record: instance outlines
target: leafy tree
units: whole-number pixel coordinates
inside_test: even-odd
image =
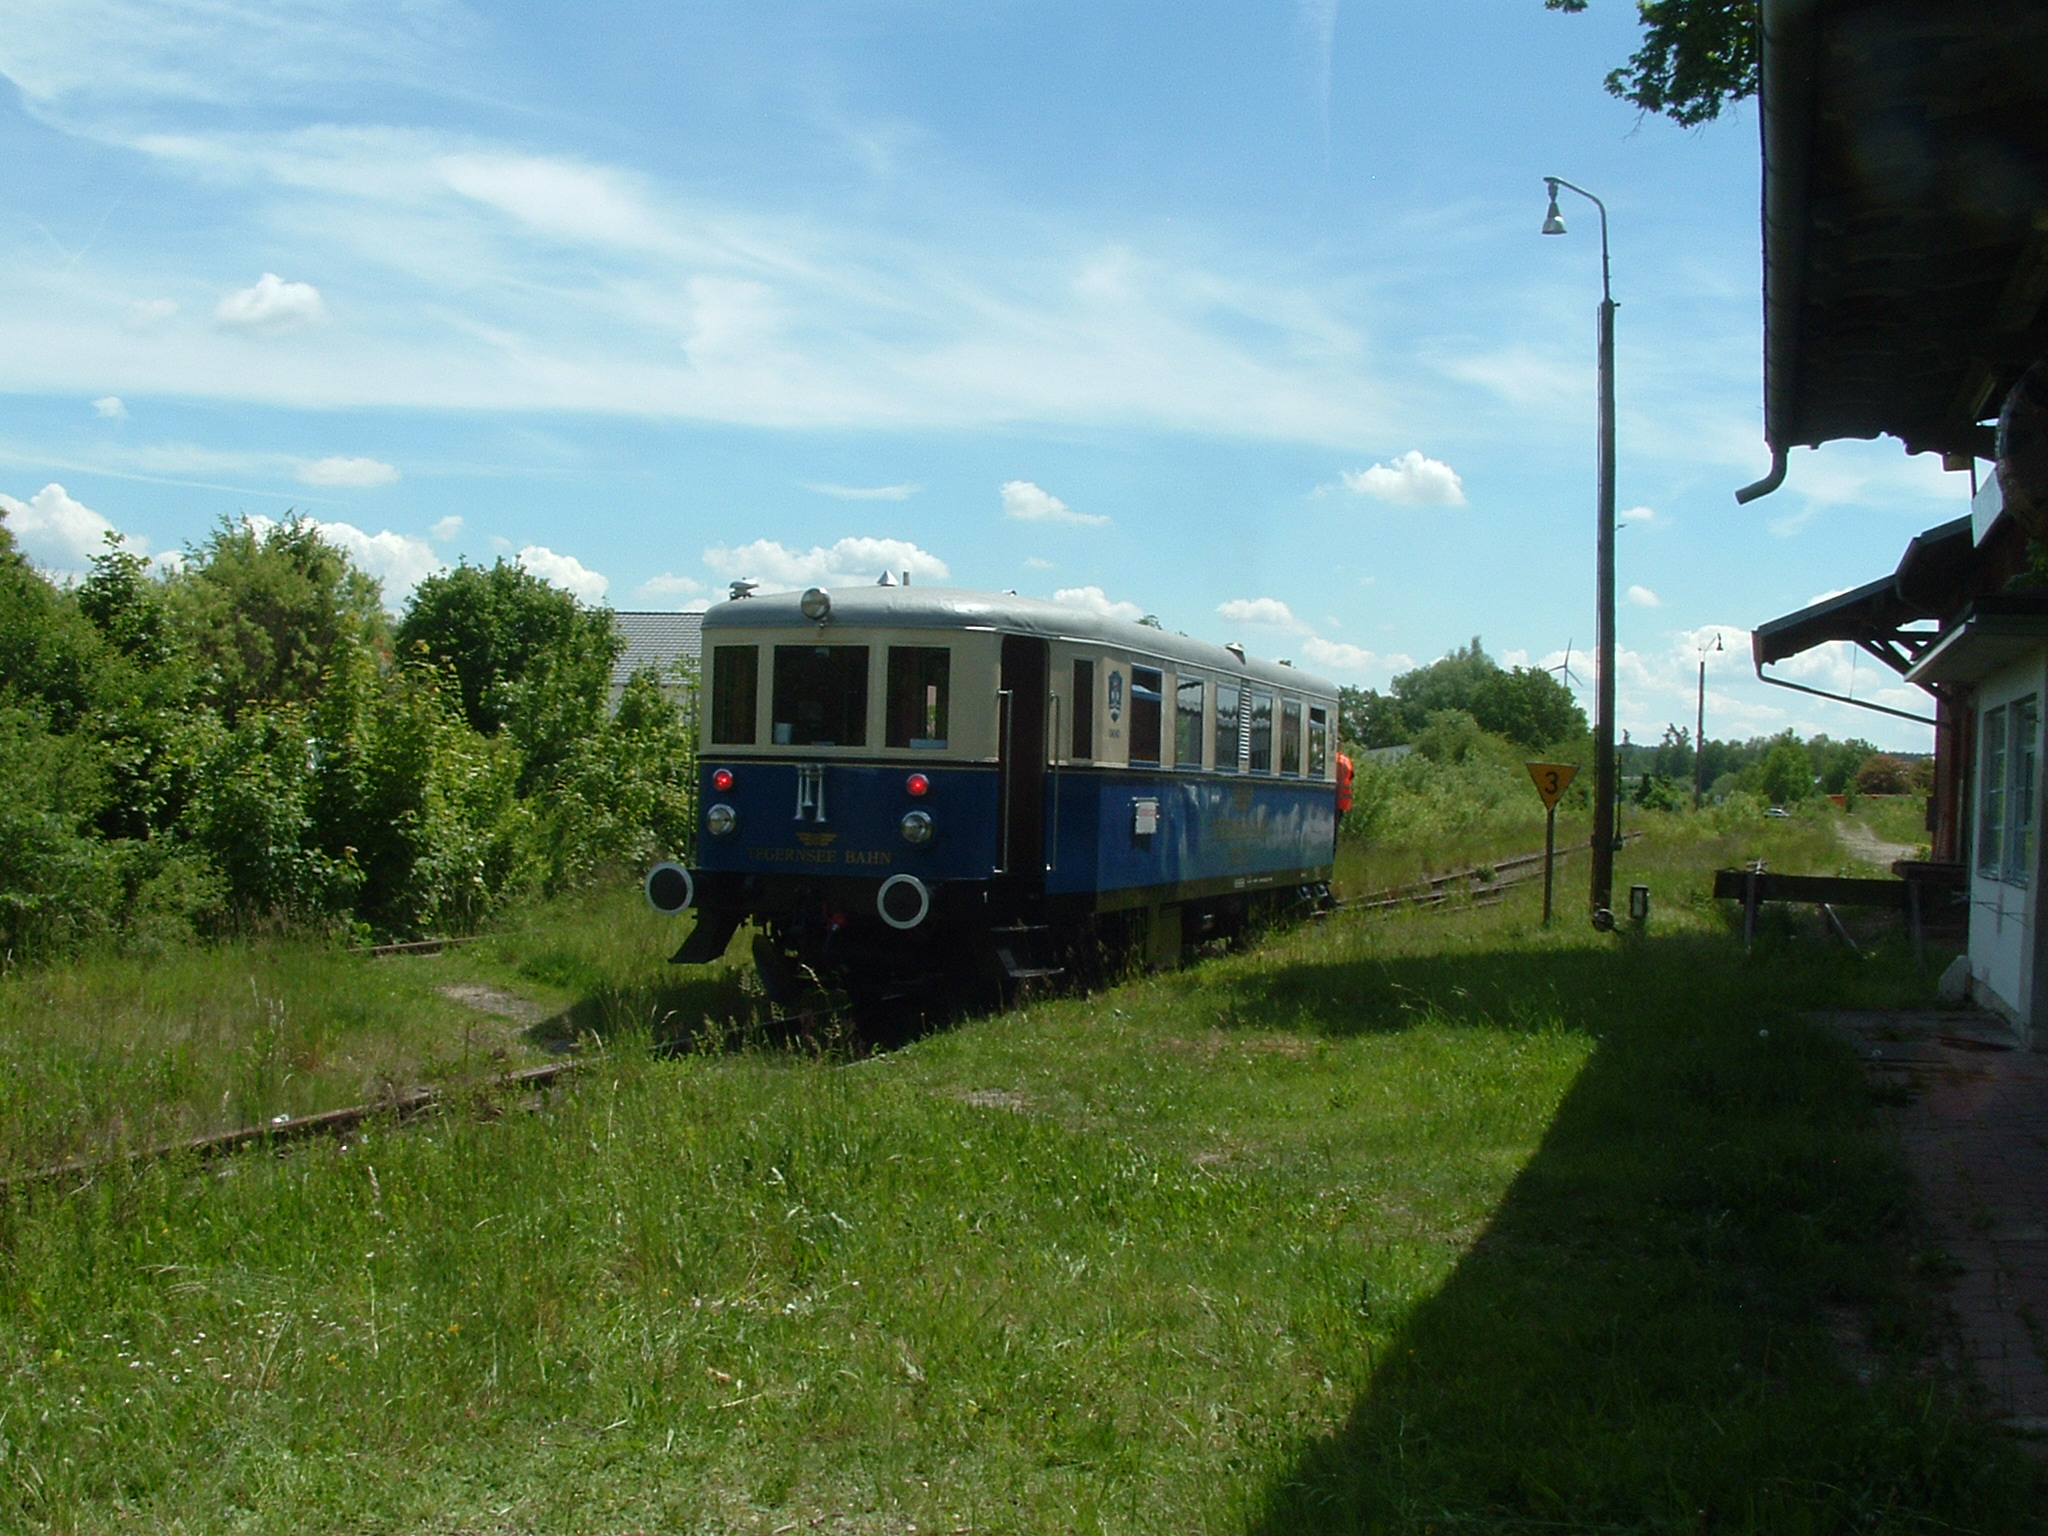
[[[56,589],[17,551],[11,533],[0,524],[0,703],[10,699],[32,706],[50,730],[70,732],[91,706],[94,680],[105,650],[100,638],[69,595]]]
[[[1468,647],[1458,648],[1435,661],[1394,678],[1390,687],[1411,732],[1420,729],[1431,715],[1442,710],[1468,710],[1479,685],[1500,673],[1498,665],[1485,652],[1477,635]]]
[[[80,610],[118,652],[147,668],[161,668],[172,661],[178,652],[173,616],[162,584],[151,577],[147,561],[127,549],[121,535],[108,533],[103,553],[93,558],[91,572],[75,593]]]
[[[1814,792],[1813,774],[1807,751],[1792,733],[1787,732],[1774,743],[1757,768],[1757,790],[1774,804],[1791,804],[1805,799]]]
[[[469,725],[486,737],[508,730],[522,752],[521,794],[549,781],[571,757],[577,742],[597,732],[602,725],[613,663],[623,646],[606,609],[583,609],[574,596],[517,565],[500,560],[488,568],[465,564],[419,583],[396,634],[403,654],[422,656],[452,672]]]
[[[1470,696],[1468,710],[1482,728],[1533,751],[1587,732],[1587,718],[1569,691],[1552,673],[1540,668],[1518,667],[1506,672],[1497,671],[1481,679]]]
[[[1368,750],[1379,749],[1404,744],[1410,734],[1398,700],[1372,689],[1361,689],[1347,686],[1340,689],[1340,728],[1343,740]]]
[[[223,519],[205,545],[196,550],[172,591],[201,672],[203,691],[232,725],[252,708],[308,705],[318,697],[323,676],[348,646],[382,642],[385,626],[377,582],[353,566],[345,552],[323,541],[312,521],[294,516],[259,533],[251,522]]]
[[[573,595],[518,565],[501,559],[488,568],[464,563],[422,581],[414,590],[395,636],[404,654],[420,653],[451,671],[459,687],[461,707],[472,728],[485,735],[497,735],[513,712],[517,687],[537,672],[591,664],[602,653],[608,687],[612,633],[608,613],[584,610]]]
[[[1612,95],[1647,112],[1661,113],[1682,126],[1692,127],[1718,118],[1725,108],[1756,93],[1760,77],[1761,36],[1759,0],[1637,0],[1643,42],[1627,63],[1606,75],[1605,88]],[[1545,0],[1546,9],[1569,12],[1585,11],[1589,0]]]
[[[1884,753],[1873,753],[1864,760],[1855,774],[1854,787],[1856,793],[1866,795],[1890,795],[1907,793],[1909,789],[1908,765],[1898,758]]]
[[[1811,778],[1816,781],[1823,792],[1831,795],[1849,792],[1860,766],[1877,751],[1873,743],[1859,738],[1838,741],[1822,734],[1809,739],[1805,744],[1810,766]]]

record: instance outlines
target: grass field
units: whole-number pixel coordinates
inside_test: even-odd
[[[1766,826],[1650,819],[1617,874],[1656,893],[1648,931],[1598,938],[1573,914],[1539,931],[1532,887],[1491,910],[1323,921],[1195,968],[973,1021],[878,1058],[726,1048],[758,1005],[732,971],[683,985],[659,961],[678,936],[613,896],[548,911],[517,934],[429,962],[236,950],[330,1054],[463,1068],[442,984],[488,985],[541,1003],[545,1023],[512,1032],[509,1053],[582,1028],[614,1047],[604,1069],[530,1104],[480,1100],[422,1124],[207,1168],[160,1163],[0,1198],[0,1528],[31,1530],[696,1531],[2020,1531],[2040,1508],[2041,1481],[1941,1370],[1907,1182],[1852,1058],[1801,1011],[1922,999],[1929,980],[1895,944],[1862,961],[1787,919],[1745,956],[1702,891],[1707,868],[1759,855],[1783,870],[1840,866],[1832,825],[1819,815]],[[135,1019],[234,990],[194,959],[134,978]],[[665,1062],[631,1049],[636,1035],[706,1013],[727,1021],[715,1049]],[[81,1126],[156,1079],[79,1073]],[[225,1022],[188,1045],[194,1085],[236,1034]],[[57,1081],[55,1024],[19,1059]],[[36,1010],[0,985],[8,1041]],[[210,1106],[211,1084],[162,1099]]]

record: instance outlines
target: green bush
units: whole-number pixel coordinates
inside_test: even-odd
[[[376,584],[303,518],[270,525],[223,521],[175,574],[160,573],[113,538],[75,589],[57,586],[26,563],[0,525],[0,955],[33,959],[105,939],[147,946],[247,927],[355,927],[390,936],[465,930],[510,899],[573,887],[604,866],[688,853],[695,810],[692,680],[636,676],[615,714],[606,709],[610,670],[620,644],[608,616],[516,566],[461,567],[422,583],[399,624],[396,657]]]

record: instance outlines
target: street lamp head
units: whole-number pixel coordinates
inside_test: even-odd
[[[1567,231],[1558,204],[1558,181],[1546,178],[1549,195],[1548,209],[1540,232],[1545,235],[1564,235]]]

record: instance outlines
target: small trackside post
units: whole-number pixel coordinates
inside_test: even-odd
[[[1544,857],[1543,926],[1547,928],[1552,921],[1556,808],[1554,804],[1547,808]]]

